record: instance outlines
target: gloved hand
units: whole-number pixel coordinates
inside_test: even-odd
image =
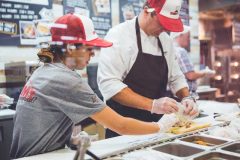
[[[151,113],[162,114],[167,114],[174,113],[178,111],[177,103],[174,99],[166,97],[162,97],[164,98],[155,99],[153,100]]]
[[[186,97],[182,99],[181,103],[185,108],[183,114],[187,114],[186,115],[190,116],[191,119],[193,119],[199,115],[199,112],[198,107],[193,98],[191,97]]]
[[[159,125],[160,131],[158,132],[163,133],[169,131],[170,128],[180,120],[176,117],[176,115],[172,113],[173,114],[167,114],[163,115],[163,117],[156,123]]]
[[[13,104],[14,99],[9,97],[10,96],[8,96],[4,94],[0,94],[0,109],[6,107],[11,106],[9,105]]]
[[[205,69],[201,70],[200,72],[204,73],[206,76],[211,77],[216,74],[216,71],[214,70],[209,69],[208,65],[207,67],[206,65]]]

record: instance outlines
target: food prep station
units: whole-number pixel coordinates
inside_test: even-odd
[[[213,136],[209,134],[211,130],[217,127],[224,127],[229,125],[229,122],[225,121],[216,121],[213,115],[203,117],[193,120],[196,122],[206,123],[207,122],[211,123],[210,127],[205,128],[182,134],[173,134],[169,133],[155,134],[140,136],[121,136],[117,137],[94,142],[90,146],[89,150],[101,159],[114,160],[130,160],[137,159],[143,155],[144,155],[144,159],[147,155],[151,156],[151,160],[159,159],[168,160],[212,160],[223,160],[227,159],[234,160],[240,159],[240,140],[235,140],[221,137]],[[36,159],[40,160],[49,159],[55,159],[62,160],[73,159],[76,152],[67,148],[60,150],[40,155],[33,156],[31,157],[21,158],[21,160],[31,160]],[[86,154],[85,159],[93,159],[87,155]]]
[[[240,159],[240,153],[239,151],[240,143],[239,141],[235,141],[229,140],[222,138],[210,136],[206,134],[204,132],[202,133],[198,133],[182,138],[177,139],[171,142],[169,142],[163,143],[146,149],[149,153],[153,152],[156,156],[152,158],[171,160],[225,160],[235,160]],[[134,154],[132,153],[127,154],[129,155],[126,155],[122,156],[127,158]],[[196,141],[202,142],[202,144],[198,143],[196,145]],[[135,151],[136,154],[139,151]]]

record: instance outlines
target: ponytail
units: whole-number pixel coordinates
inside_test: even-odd
[[[62,60],[63,60],[64,56],[66,52],[66,46],[65,44],[63,45],[51,45],[47,48],[43,48],[39,51],[37,55],[38,55],[40,61],[44,63],[49,63],[58,62]]]

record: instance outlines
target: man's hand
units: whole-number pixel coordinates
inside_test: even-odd
[[[185,97],[181,102],[181,104],[185,107],[184,114],[185,114],[191,117],[192,119],[198,116],[199,112],[198,107],[193,98],[191,97]]]
[[[180,120],[175,116],[177,115],[173,114],[166,114],[156,123],[159,125],[160,129],[160,133],[163,133],[169,131],[170,128]]]
[[[9,97],[10,96],[8,96],[4,94],[0,94],[0,109],[6,107],[11,106],[9,105],[13,104],[14,99]]]
[[[216,71],[214,70],[212,70],[207,67],[204,69],[199,71],[202,73],[207,77],[211,78],[212,77],[216,74]]]
[[[167,114],[174,113],[178,111],[177,103],[174,99],[166,97],[162,97],[164,98],[155,99],[153,100],[151,113],[162,114]]]

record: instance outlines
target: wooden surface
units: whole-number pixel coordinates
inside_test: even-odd
[[[172,127],[170,130],[171,133],[177,134],[181,134],[185,133],[199,129],[205,128],[210,126],[212,124],[208,123],[197,123],[193,122],[190,126],[191,127],[186,128],[185,126],[183,127]]]

